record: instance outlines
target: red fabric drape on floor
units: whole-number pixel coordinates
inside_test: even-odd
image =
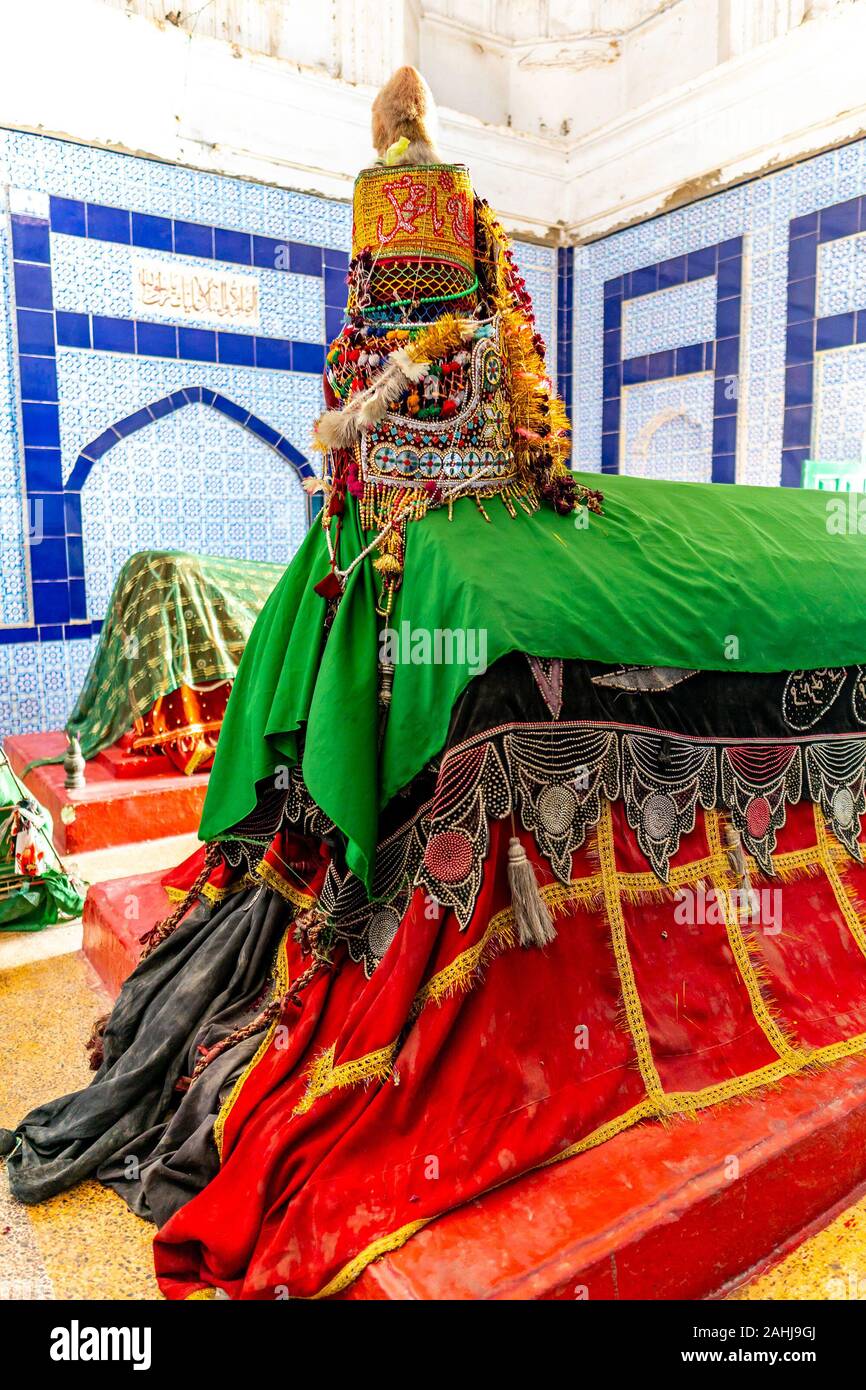
[[[556,921],[558,937],[546,950],[519,948],[514,942],[506,864],[510,825],[493,823],[482,890],[467,930],[417,889],[390,949],[370,979],[346,959],[319,976],[273,1030],[219,1119],[223,1164],[218,1176],[159,1232],[154,1250],[161,1287],[170,1298],[218,1285],[235,1298],[314,1297],[340,1292],[372,1258],[402,1243],[419,1225],[548,1160],[594,1143],[644,1117],[700,1110],[820,1062],[866,1048],[866,942],[857,895],[866,888],[866,868],[847,859],[809,803],[790,807],[775,857],[780,879],[750,881],[767,894],[759,922],[740,922],[725,892],[735,886],[716,813],[699,813],[695,831],[683,837],[667,890],[647,871],[620,803],[605,809],[595,837],[574,858],[571,886],[556,883],[529,836],[521,836]],[[308,964],[288,929],[282,967],[294,979]],[[298,854],[275,845],[272,865]]]

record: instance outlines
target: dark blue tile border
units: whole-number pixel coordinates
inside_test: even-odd
[[[131,239],[135,247],[169,251],[173,250],[173,237],[172,220],[164,217],[132,212]]]
[[[166,415],[192,404],[204,404],[234,420],[268,443],[283,457],[290,460],[300,478],[314,477],[314,470],[307,459],[281,434],[244,407],[209,387],[200,385],[179,389],[120,419],[81,450],[64,490],[67,501],[79,496],[93,466],[120,441]],[[74,530],[71,519],[67,513],[67,533]],[[80,535],[80,507],[77,531]]]
[[[48,226],[45,220],[13,213],[10,220],[11,224],[13,256],[15,260],[47,264],[50,262],[50,239]]]
[[[248,266],[252,264],[252,238],[250,234],[218,228],[214,228],[214,255],[215,259]]]
[[[173,224],[173,249],[176,254],[189,255],[207,259],[214,259],[214,228],[181,220],[175,220]]]
[[[866,195],[824,207],[793,219],[789,222],[784,413],[780,482],[782,486],[801,487],[803,462],[812,452],[815,354],[866,341],[866,311],[862,310],[821,317],[817,316],[816,279],[818,247],[825,242],[853,235],[866,229]]]
[[[103,625],[103,619],[82,622],[50,623],[0,629],[0,645],[55,641],[63,641],[88,639],[99,634]]]
[[[87,234],[89,238],[104,240],[121,244],[131,244],[131,213],[127,210],[100,204],[87,203],[85,207]]]
[[[56,322],[56,342],[62,346],[170,358],[189,363],[210,363],[317,374],[324,370],[325,345],[262,335],[188,326],[177,326],[149,320],[135,320],[103,315],[59,311],[41,314],[38,321],[28,320],[19,331],[19,342],[26,353],[41,355],[54,351],[54,330],[48,320]],[[340,315],[333,337],[343,324],[343,311],[334,311]]]
[[[252,264],[253,237],[190,224],[69,199],[50,197],[50,219],[14,215],[11,221],[21,419],[28,515],[39,522],[27,531],[33,623],[0,630],[0,643],[82,639],[101,630],[101,621],[88,621],[81,515],[81,489],[94,465],[120,441],[167,414],[191,404],[202,404],[217,410],[266,443],[302,477],[313,476],[312,466],[288,439],[259,418],[209,386],[181,388],[117,421],[82,449],[65,486],[62,480],[56,359],[56,346],[165,357],[184,362],[223,362],[255,368],[322,373],[325,345],[79,312],[54,311],[49,230],[156,249],[178,250],[178,236],[190,255],[208,254],[235,264]],[[302,272],[346,278],[338,252],[323,258],[322,248],[304,248],[315,253],[305,258]]]
[[[56,347],[48,219],[12,215],[12,267],[16,309],[19,401],[25,468],[25,491],[28,525],[26,537],[34,626],[69,621],[69,602],[65,542],[65,516],[59,491],[61,484],[59,412],[55,359]]]
[[[49,229],[54,232],[211,260],[284,272],[288,271],[323,278],[331,274],[344,276],[350,259],[344,251],[179,219],[134,212],[122,208],[51,196]],[[34,255],[22,259],[36,261],[48,258]],[[18,219],[30,222],[45,219]],[[346,297],[343,279],[343,303]]]
[[[49,199],[49,220],[50,230],[69,235],[83,236],[87,235],[85,204],[80,201],[51,195]]]
[[[570,418],[572,413],[573,395],[573,332],[574,310],[574,247],[559,247],[557,254],[556,374],[558,391]]]
[[[737,237],[609,279],[604,286],[601,471],[619,472],[622,387],[708,371],[714,374],[712,482],[735,483],[735,473],[742,280],[742,237]],[[625,360],[622,356],[622,320],[624,303],[649,293],[712,276],[716,279],[715,338]]]

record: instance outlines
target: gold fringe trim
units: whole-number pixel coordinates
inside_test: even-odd
[[[325,1286],[316,1294],[312,1296],[313,1300],[329,1298],[342,1291],[352,1283],[370,1263],[401,1247],[418,1231],[429,1223],[429,1219],[422,1219],[407,1224],[390,1234],[380,1238],[368,1247],[350,1262]]]
[[[569,1158],[577,1156],[607,1141],[644,1119],[656,1117],[656,1102],[648,1097],[618,1116],[604,1123],[583,1139],[570,1146],[565,1150],[540,1164],[533,1171],[554,1165]]]
[[[512,909],[507,908],[494,915],[478,942],[465,950],[429,980],[417,994],[410,1011],[410,1018],[414,1021],[429,1002],[439,1003],[444,999],[457,993],[468,992],[486,964],[502,951],[517,946],[517,940]]]
[[[746,1098],[753,1092],[771,1087],[791,1075],[826,1065],[866,1051],[866,1032],[852,1039],[820,1049],[806,1059],[805,1054],[793,1054],[745,1076],[733,1078],[695,1092],[670,1092],[664,1097],[670,1105],[670,1114],[692,1116],[704,1109]],[[312,1298],[317,1300],[327,1298],[344,1290],[374,1261],[400,1248],[419,1230],[439,1218],[433,1217],[408,1224],[374,1242],[340,1270],[338,1274]],[[656,1104],[649,1096],[628,1110],[596,1128],[591,1134],[519,1176],[524,1178],[528,1174],[577,1156],[624,1132],[643,1120],[657,1118]]]
[[[813,812],[816,830],[820,861],[833,890],[834,895],[848,927],[862,955],[866,958],[866,930],[862,914],[853,898],[853,890],[849,892],[844,876],[847,869],[838,870],[837,865],[838,861],[831,852],[831,844],[822,812],[817,803],[813,803]],[[850,858],[843,849],[844,863],[850,864]]]
[[[667,1094],[673,1114],[690,1115],[710,1107],[744,1098],[755,1090],[774,1086],[787,1077],[807,1069],[811,1060],[804,1052],[789,1051],[785,1056],[755,1071],[742,1076],[732,1077],[695,1092],[671,1092]]]
[[[727,892],[732,886],[728,859],[722,844],[718,813],[706,812],[709,855],[671,869],[669,884],[662,884],[652,871],[621,873],[616,867],[609,805],[605,801],[607,832],[601,821],[592,853],[601,866],[600,872],[566,885],[555,881],[540,887],[541,896],[554,915],[573,905],[588,910],[605,907],[623,992],[623,1022],[633,1039],[649,1101],[636,1108],[655,1118],[678,1112],[679,1098],[663,1091],[655,1065],[631,964],[619,898],[635,903],[670,898],[677,888],[708,879],[717,891],[734,960],[746,988],[756,1021],[780,1058],[804,1064],[813,1057],[787,1034],[773,1002],[767,996],[770,984],[757,940],[745,933],[728,907]],[[427,1005],[472,989],[482,971],[499,953],[517,946],[512,910],[507,907],[492,917],[481,938],[433,976],[416,994],[407,1019],[413,1023]],[[396,1040],[370,1053],[334,1066],[335,1044],[320,1054],[308,1071],[307,1090],[292,1115],[306,1114],[328,1092],[375,1080],[383,1083],[391,1075],[400,1040]],[[819,843],[815,846],[774,856],[774,865],[783,881],[804,874],[818,874],[826,860],[848,862],[849,856],[841,845]],[[264,860],[255,871],[265,882],[301,910],[314,905],[315,899],[300,892]],[[738,1095],[736,1079],[722,1084],[726,1095]],[[855,912],[840,886],[842,912]],[[633,990],[627,997],[623,971],[630,977]],[[759,872],[748,856],[750,871]],[[237,1082],[239,1092],[247,1074]],[[617,916],[621,927],[613,931]]]
[[[866,1033],[809,1052],[789,1040],[764,991],[767,985],[756,941],[750,941],[726,903],[732,876],[726,852],[722,846],[718,813],[707,813],[709,856],[672,871],[671,884],[662,886],[653,875],[617,873],[610,806],[605,801],[597,834],[597,850],[601,872],[567,886],[555,882],[539,889],[553,912],[572,904],[593,905],[602,899],[612,940],[623,996],[625,1019],[635,1045],[640,1071],[647,1093],[644,1099],[535,1168],[540,1169],[582,1154],[645,1120],[695,1116],[702,1110],[737,1101],[793,1075],[826,1066],[866,1051]],[[664,1092],[657,1072],[631,960],[620,895],[669,894],[672,887],[706,878],[717,888],[732,954],[750,998],[754,1017],[779,1055],[777,1060],[749,1074],[737,1076],[693,1092]],[[514,944],[513,917],[509,908],[493,917],[480,940],[430,980],[417,995],[410,1014],[413,1019],[431,1001],[437,1002],[458,990],[468,989],[493,954]],[[398,1042],[355,1061],[333,1067],[334,1047],[319,1057],[311,1070],[309,1089],[298,1110],[308,1109],[316,1097],[335,1087],[390,1074]],[[850,926],[855,918],[862,937],[863,924],[846,893],[834,863],[846,853],[838,854],[818,822],[816,809],[817,846],[773,858],[781,874],[812,873],[823,867],[841,895],[840,906]],[[345,1290],[372,1262],[402,1247],[413,1235],[437,1217],[412,1222],[378,1239],[352,1259],[313,1298],[325,1300]]]
[[[603,803],[597,838],[606,913],[621,987],[625,1020],[635,1047],[638,1066],[649,1098],[657,1108],[659,1115],[666,1109],[664,1091],[655,1065],[648,1031],[637,987],[628,944],[626,926],[622,911],[618,884],[610,803],[606,799]]]
[[[616,879],[620,894],[631,902],[638,903],[649,900],[671,899],[678,888],[691,884],[708,876],[713,865],[713,860],[709,855],[701,859],[682,865],[670,867],[668,884],[662,883],[652,871],[632,872],[621,872],[616,869]]]
[[[254,872],[256,876],[293,906],[301,911],[314,907],[317,901],[315,896],[302,892],[291,883],[271,864],[264,859],[259,862]]]
[[[569,419],[563,403],[554,388],[547,365],[537,350],[529,322],[517,305],[508,283],[508,265],[505,253],[510,241],[489,205],[476,203],[476,255],[489,269],[487,275],[495,308],[502,316],[508,373],[511,391],[511,414],[515,451],[521,471],[527,471],[533,447],[542,447],[550,456],[554,472],[567,472],[571,452]]]
[[[315,905],[317,900],[314,896],[304,893],[293,885],[270,864],[262,859],[252,874],[246,874],[238,882],[222,888],[206,884],[201,892],[201,896],[212,905],[216,905],[254,885],[258,878],[263,881],[287,901],[300,910],[305,910]],[[165,885],[165,892],[170,901],[174,903],[182,901],[186,896],[187,890]]]
[[[272,1019],[255,1054],[234,1083],[226,1099],[221,1106],[213,1128],[213,1134],[220,1161],[222,1162],[225,1127],[232,1110],[246,1082],[268,1050],[280,1021],[279,1015]],[[287,955],[287,948],[290,926],[283,937],[277,950],[272,971],[273,979],[273,994],[276,998],[286,993],[289,986],[289,971]]]
[[[732,911],[729,895],[735,884],[728,859],[722,845],[718,811],[705,811],[705,820],[708,841],[714,866],[709,876],[719,904],[735,964],[746,988],[755,1019],[770,1044],[782,1060],[801,1059],[806,1057],[796,1040],[787,1033],[777,1006],[770,997],[770,979],[757,942],[753,935],[742,932],[736,911]]]
[[[617,879],[622,895],[633,902],[671,897],[677,888],[695,883],[698,879],[708,878],[713,870],[719,867],[724,850],[719,843],[717,851],[703,858],[671,867],[667,885],[663,884],[652,871],[617,872]],[[823,866],[821,847],[817,844],[806,848],[778,853],[771,856],[776,877],[787,883],[801,876],[817,875]],[[845,865],[851,862],[847,851],[839,844],[831,843],[826,848],[832,861]],[[745,861],[751,877],[766,880],[753,856],[745,855]]]
[[[214,1287],[205,1287],[193,1291],[186,1295],[184,1301],[208,1301],[217,1299],[217,1289]]]
[[[841,1041],[816,1050],[810,1059],[810,1066],[817,1068],[831,1065],[866,1050],[866,1032],[851,1039]]]
[[[249,875],[245,876],[235,884],[222,888],[217,887],[207,884],[202,888],[200,896],[213,906],[218,905],[230,897],[243,891],[252,885],[253,880]],[[176,903],[181,901],[187,896],[187,891],[173,886],[165,886],[164,891],[171,902]]]
[[[706,813],[709,855],[671,869],[669,884],[662,884],[652,871],[623,873],[616,869],[611,822],[603,865],[602,846],[605,837],[599,832],[593,851],[602,866],[600,872],[565,885],[557,881],[539,887],[542,897],[554,915],[571,905],[590,910],[604,905],[613,937],[613,915],[618,912],[623,927],[619,943],[627,952],[619,896],[633,903],[670,898],[677,888],[705,879],[717,887],[733,957],[748,993],[755,1019],[780,1057],[807,1056],[795,1041],[787,1036],[773,1004],[766,996],[768,980],[757,942],[747,937],[727,909],[726,890],[731,886],[728,859],[722,846],[717,813]],[[409,1011],[409,1022],[414,1021],[429,1003],[439,1003],[456,993],[470,991],[483,969],[500,953],[517,945],[511,909],[503,909],[491,919],[481,938],[436,974],[419,990]],[[373,1080],[385,1081],[392,1072],[399,1039],[382,1048],[334,1067],[334,1046],[319,1055],[309,1072],[307,1091],[293,1113],[306,1114],[315,1102],[332,1090]],[[640,1071],[652,1100],[646,1115],[666,1115],[677,1108],[662,1088],[654,1063],[639,1001],[640,1020],[635,1012],[636,984],[631,971],[635,997],[629,1005],[623,985],[623,1021],[633,1039],[640,1066],[641,1057],[648,1072]],[[815,847],[774,856],[774,863],[782,876],[820,872],[820,847]],[[642,1027],[646,1037],[639,1050],[637,1036]],[[613,941],[621,983],[620,956]],[[847,860],[847,853],[839,846],[839,854]],[[646,1081],[651,1074],[656,1084]]]
[[[418,991],[409,1010],[408,1021],[412,1023],[429,1003],[437,1003],[457,993],[469,992],[485,966],[502,951],[517,946],[512,908],[507,908],[494,915],[478,942],[468,948],[435,975]],[[317,1057],[308,1074],[307,1090],[292,1115],[306,1114],[316,1101],[333,1090],[374,1080],[386,1081],[392,1071],[400,1040],[396,1039],[385,1046],[363,1056],[334,1066],[336,1043]],[[600,898],[600,880],[595,877],[566,885],[556,882],[539,887],[540,894],[554,915],[571,905],[585,906]]]
[[[397,1040],[358,1059],[352,1059],[334,1067],[335,1044],[317,1057],[309,1073],[306,1093],[292,1112],[293,1116],[304,1114],[310,1110],[317,1099],[335,1089],[341,1089],[373,1080],[384,1082],[391,1074],[398,1045]]]
[[[505,908],[493,916],[479,941],[462,953],[430,979],[417,994],[409,1016],[414,1020],[428,1003],[438,1003],[455,993],[466,992],[472,988],[483,968],[501,951],[515,947],[517,943],[512,908]],[[601,898],[601,882],[598,876],[565,884],[558,881],[539,886],[540,896],[555,917],[569,906],[588,907]]]
[[[788,884],[806,877],[817,876],[821,871],[821,867],[817,846],[809,849],[791,852],[786,855],[774,855],[771,860],[775,871],[774,878],[784,884]],[[750,876],[765,882],[770,881],[753,862],[750,855],[747,859],[747,866]]]

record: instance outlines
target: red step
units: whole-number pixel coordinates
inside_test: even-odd
[[[172,906],[160,882],[162,872],[110,880],[93,886],[87,892],[83,913],[83,951],[113,999],[117,997],[124,981],[137,964],[142,949],[140,938],[154,923],[167,915]]]
[[[144,777],[164,776],[170,768],[172,773],[178,772],[165,757],[157,753],[135,752],[131,747],[115,744],[93,756],[93,763],[106,769],[112,777],[123,779],[136,779]]]
[[[866,1180],[866,1056],[786,1080],[778,1088],[703,1113],[698,1119],[638,1125],[579,1157],[529,1174],[433,1222],[398,1250],[371,1265],[341,1297],[352,1300],[695,1300],[719,1295],[784,1253],[855,1195]],[[113,997],[139,957],[139,936],[171,909],[158,873],[115,880],[90,888],[84,910],[84,951]]]
[[[139,777],[116,776],[111,759],[102,754],[86,763],[86,786],[72,793],[63,787],[65,774],[62,763],[35,768],[23,780],[36,799],[48,810],[53,820],[55,845],[59,853],[69,855],[120,844],[193,832],[198,830],[208,782],[208,772],[185,776],[169,765],[170,771],[153,772],[151,757]],[[47,733],[6,737],[3,746],[12,767],[19,777],[29,762],[64,751],[68,742],[64,733],[56,731]]]
[[[582,1155],[517,1180],[420,1230],[404,1247],[371,1265],[343,1296],[348,1299],[405,1300],[694,1300],[717,1296],[766,1267],[854,1199],[866,1178],[866,1059],[860,1057],[819,1073],[790,1078],[776,1090],[703,1113],[697,1120],[641,1124]]]

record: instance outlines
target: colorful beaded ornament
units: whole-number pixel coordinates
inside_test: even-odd
[[[515,265],[508,238],[486,203],[472,196],[467,172],[457,166],[366,170],[355,183],[353,257],[349,270],[349,321],[330,347],[326,358],[326,389],[334,404],[316,423],[316,446],[325,453],[323,524],[328,532],[333,572],[317,587],[327,598],[337,598],[350,572],[371,552],[381,581],[379,612],[387,616],[402,578],[406,523],[462,495],[471,495],[485,518],[483,500],[498,495],[513,516],[518,506],[531,513],[544,501],[563,514],[583,505],[600,512],[601,494],[578,486],[569,468],[571,426],[544,364],[545,345],[536,328],[530,297]],[[340,567],[330,521],[341,516],[347,492],[359,500],[361,525],[373,538],[345,569]]]

